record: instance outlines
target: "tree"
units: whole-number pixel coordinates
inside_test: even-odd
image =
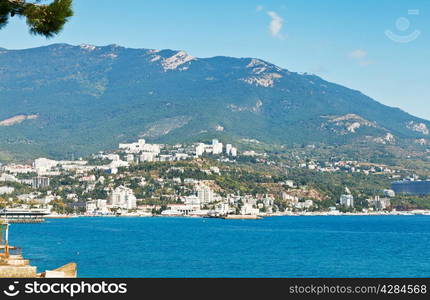
[[[16,16],[25,17],[31,33],[37,35],[41,35],[50,38],[57,34],[62,30],[64,25],[73,15],[72,4],[73,0],[55,0],[48,4],[41,4],[42,0],[33,0],[32,2],[25,0],[0,0],[0,30],[7,25],[10,18]]]

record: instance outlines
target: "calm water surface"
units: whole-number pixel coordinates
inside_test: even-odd
[[[236,220],[176,218],[81,218],[50,220],[42,224],[13,224],[10,229],[11,244],[22,247],[24,256],[41,271],[54,268],[72,261],[78,263],[78,277],[400,277],[430,277],[430,216],[334,216],[330,217],[276,217],[259,220]]]

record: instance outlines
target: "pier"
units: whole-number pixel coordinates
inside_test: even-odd
[[[9,243],[9,228],[10,224],[6,221],[0,220],[0,278],[77,278],[77,267],[76,263],[70,263],[53,270],[47,270],[37,274],[37,267],[30,265],[30,260],[26,259],[22,256],[22,248],[11,246]]]
[[[36,209],[14,209],[8,208],[10,209],[6,209],[0,210],[0,220],[6,221],[9,223],[41,223],[45,221],[44,217],[49,214],[46,210]]]

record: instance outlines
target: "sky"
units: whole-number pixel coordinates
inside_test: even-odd
[[[13,18],[9,25],[0,31],[0,47],[11,49],[22,49],[57,43],[105,45],[116,44],[126,47],[137,48],[184,50],[196,57],[228,56],[260,58],[292,71],[313,73],[329,81],[335,82],[360,91],[384,104],[400,108],[414,115],[430,120],[430,1],[426,0],[232,0],[203,1],[199,0],[129,0],[125,1],[111,0],[74,0],[74,16],[59,36],[49,39],[30,35],[23,19]]]

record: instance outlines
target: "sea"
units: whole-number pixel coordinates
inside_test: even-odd
[[[10,244],[22,248],[24,257],[30,260],[31,264],[38,267],[38,272],[52,269],[71,262],[77,262],[79,278],[148,278],[152,277],[171,278],[229,278],[246,277],[257,278],[276,277],[289,278],[312,277],[430,277],[430,216],[292,216],[287,217],[270,217],[259,220],[232,220],[197,218],[179,218],[157,217],[148,218],[106,217],[84,217],[64,219],[50,219],[41,224],[12,224],[10,230]]]

